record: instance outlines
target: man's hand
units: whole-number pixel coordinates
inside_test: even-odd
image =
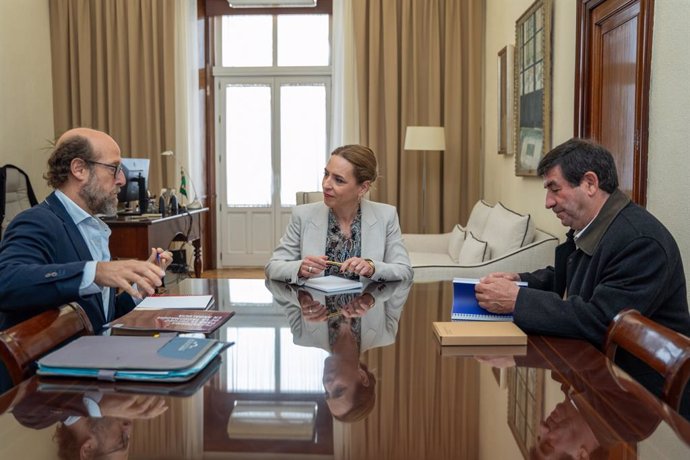
[[[481,279],[479,284],[475,285],[475,294],[480,306],[493,313],[503,314],[512,313],[515,307],[515,303],[519,290],[519,286],[514,282],[520,279],[510,279],[493,274]]]
[[[155,292],[155,288],[162,285],[161,279],[165,276],[165,271],[155,264],[148,261],[126,260],[117,260],[119,261],[98,262],[96,266],[95,283],[102,287],[119,288],[128,293],[133,297],[138,298],[142,297],[139,291],[151,295]],[[131,286],[136,283],[138,290]]]
[[[172,262],[172,253],[161,248],[152,248],[151,253],[147,261],[157,265],[165,271]]]

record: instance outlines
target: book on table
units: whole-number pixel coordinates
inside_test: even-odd
[[[527,353],[527,345],[439,345],[437,352],[444,357],[464,357],[487,356],[525,356]]]
[[[211,334],[235,315],[234,311],[227,312],[223,311],[199,310],[175,309],[150,310],[146,309],[141,310],[135,309],[112,321],[108,324],[113,335],[148,335],[158,332],[196,333]]]
[[[453,304],[451,314],[451,321],[513,321],[513,314],[500,314],[490,312],[479,305],[475,293],[475,286],[479,283],[479,279],[459,278],[453,278]],[[519,286],[527,286],[527,282],[515,282]]]
[[[125,380],[142,381],[173,382],[188,381],[201,372],[220,353],[231,344],[208,338],[177,337],[171,333],[157,337],[125,336],[82,336],[38,360],[37,374],[43,376],[81,377],[110,381]]]
[[[135,308],[135,310],[154,310],[167,309],[206,310],[211,308],[214,303],[214,299],[212,295],[154,295],[144,298]]]
[[[327,276],[311,278],[305,281],[304,286],[326,292],[354,291],[363,289],[363,284],[360,280],[355,280],[332,275]]]
[[[455,321],[451,322],[432,322],[434,332],[441,345],[482,346],[506,346],[527,345],[527,335],[513,323],[505,321],[494,322],[470,321]],[[482,354],[478,352],[475,354]]]

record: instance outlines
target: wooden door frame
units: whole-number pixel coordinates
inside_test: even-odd
[[[627,0],[617,11],[637,1],[640,7],[638,38],[638,60],[641,70],[637,76],[636,102],[638,102],[635,113],[635,140],[633,192],[632,200],[642,206],[646,206],[647,168],[648,158],[649,96],[651,65],[654,0]],[[574,137],[589,138],[592,132],[589,111],[591,104],[592,81],[590,56],[592,48],[590,37],[594,25],[591,20],[592,10],[608,0],[580,0],[577,7],[575,90]]]

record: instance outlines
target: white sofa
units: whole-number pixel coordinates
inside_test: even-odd
[[[530,215],[521,215],[504,207],[501,203],[493,205],[480,200],[474,206],[466,227],[456,225],[451,232],[440,234],[403,234],[404,243],[409,253],[416,281],[428,281],[451,280],[456,277],[479,278],[493,272],[526,272],[553,265],[555,248],[559,242],[556,237],[546,232],[536,229]]]

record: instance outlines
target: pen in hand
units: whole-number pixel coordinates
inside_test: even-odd
[[[339,262],[327,260],[325,263],[329,265],[341,266],[342,264],[343,263]]]

